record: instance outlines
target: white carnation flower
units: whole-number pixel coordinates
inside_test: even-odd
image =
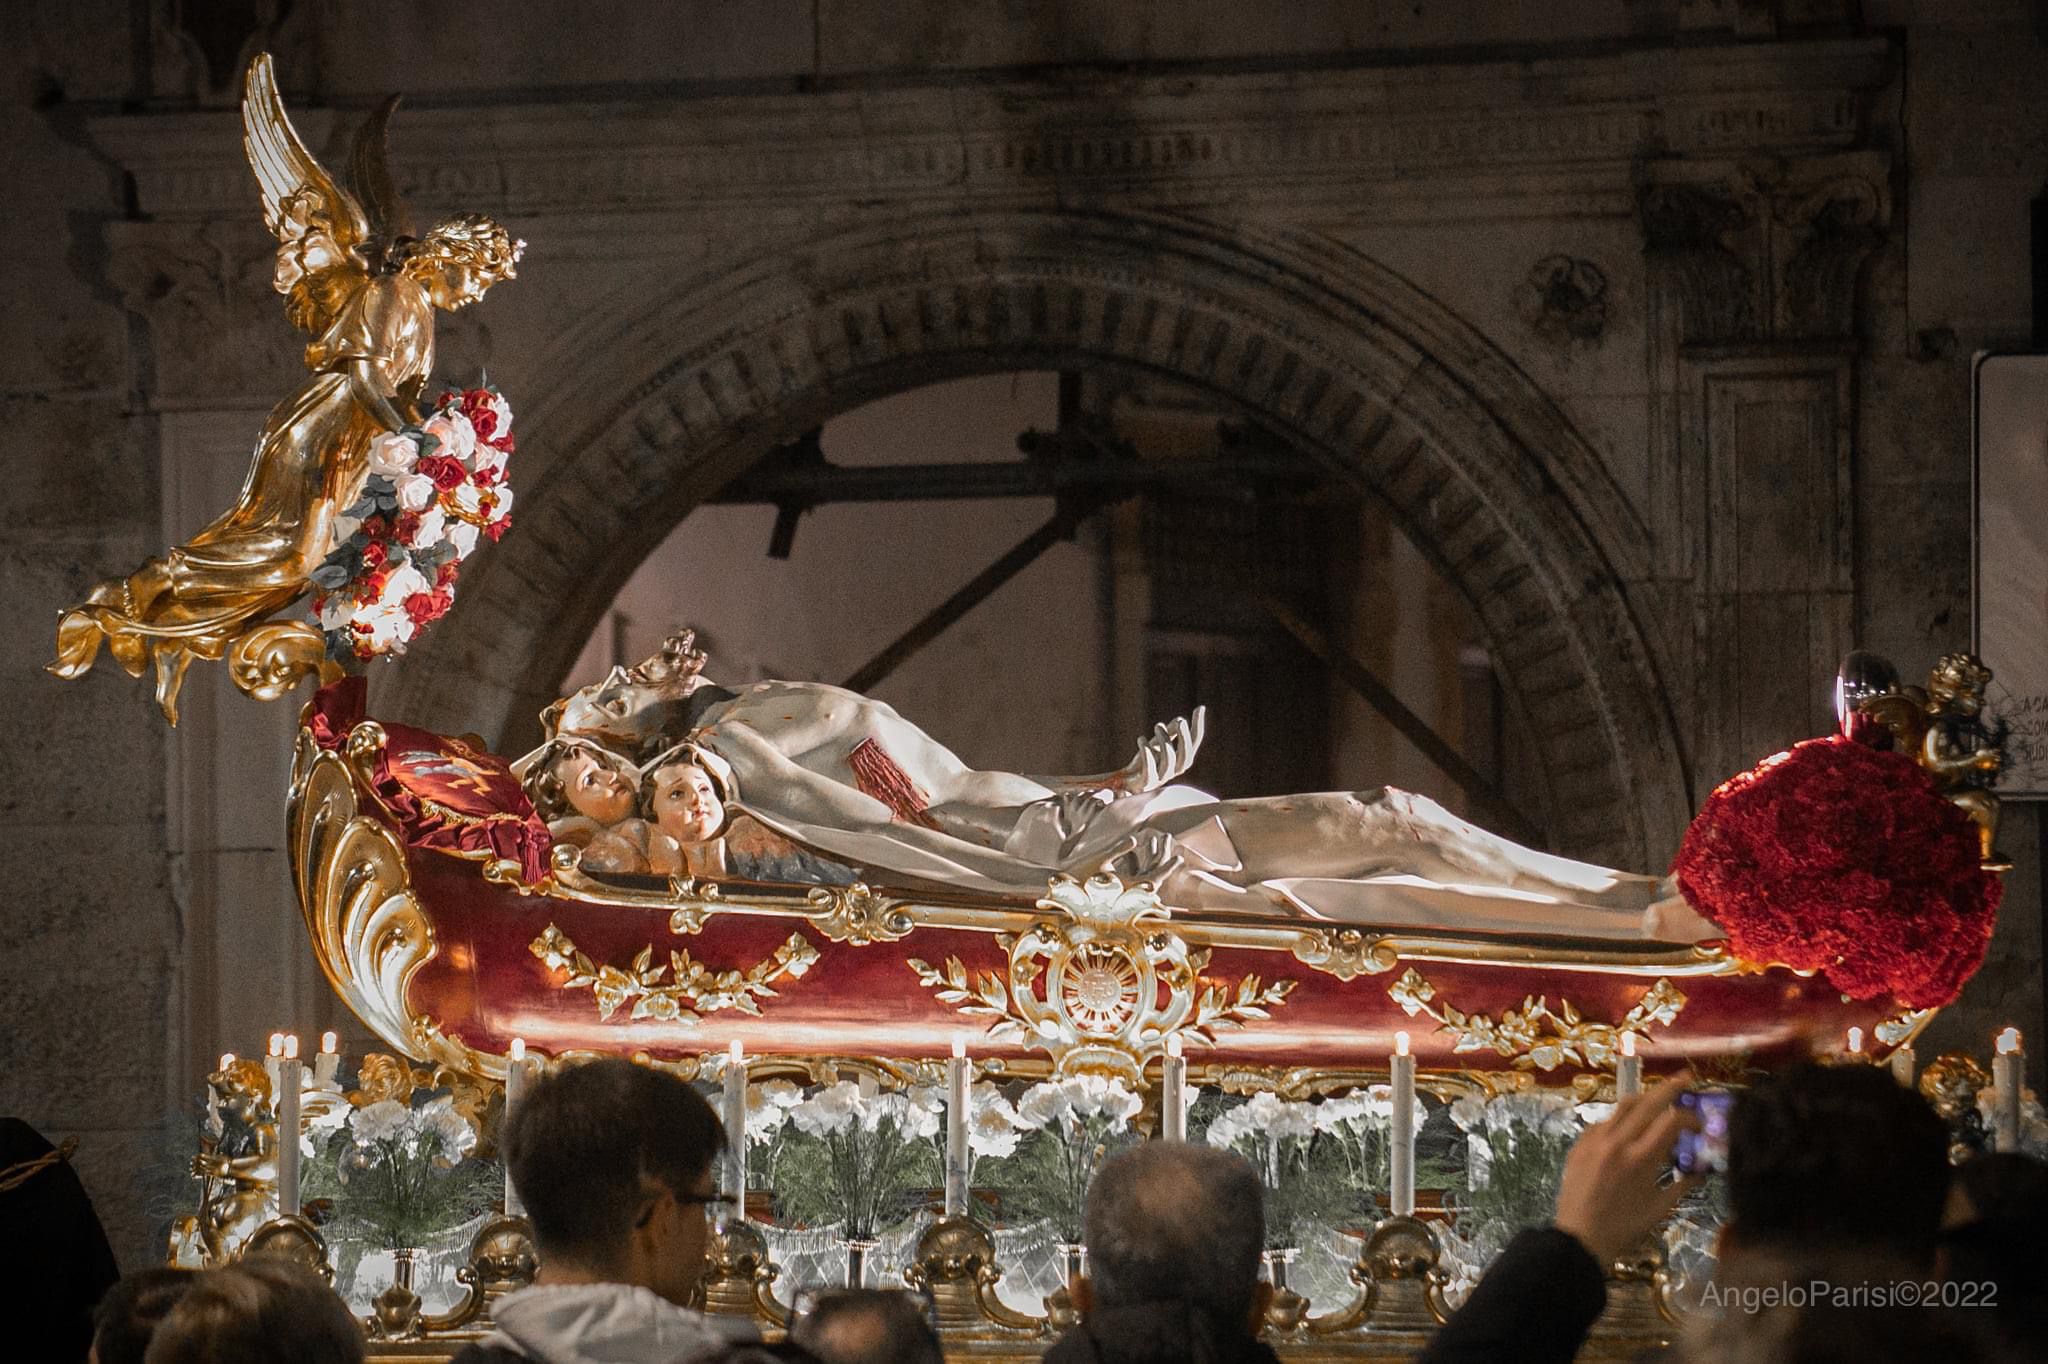
[[[412,1113],[408,1106],[396,1100],[382,1100],[355,1111],[348,1120],[351,1134],[360,1145],[404,1138],[412,1129]]]
[[[1073,1116],[1073,1106],[1069,1095],[1060,1083],[1047,1081],[1036,1084],[1027,1089],[1016,1104],[1016,1111],[1021,1124],[1031,1130],[1044,1129]]]
[[[436,1160],[448,1166],[458,1163],[475,1149],[478,1139],[477,1131],[464,1116],[453,1109],[453,1098],[445,1096],[431,1101],[420,1110],[417,1120],[418,1130]]]
[[[839,1081],[789,1109],[790,1119],[800,1131],[815,1137],[823,1137],[843,1130],[853,1122],[860,1103],[859,1086],[851,1081]]]
[[[970,1150],[976,1156],[1006,1157],[1014,1153],[1021,1139],[1023,1129],[1017,1111],[994,1084],[982,1083],[973,1086],[970,1092],[968,1127],[967,1133]]]

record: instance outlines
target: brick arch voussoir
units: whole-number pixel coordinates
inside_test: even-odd
[[[1019,237],[988,259],[924,260],[908,271],[807,260],[806,289],[832,284],[807,304],[769,270],[738,290],[738,307],[720,308],[717,288],[670,299],[620,330],[610,367],[638,378],[624,401],[581,413],[557,403],[549,426],[574,452],[522,499],[519,531],[484,559],[447,622],[416,651],[394,696],[401,709],[449,728],[478,728],[502,740],[523,736],[621,581],[680,516],[775,441],[867,398],[955,373],[1089,361],[1128,365],[1202,387],[1317,454],[1383,500],[1475,605],[1502,662],[1509,695],[1543,757],[1543,819],[1556,847],[1623,865],[1640,865],[1672,832],[1653,817],[1660,782],[1686,802],[1671,736],[1657,733],[1661,700],[1611,574],[1542,461],[1495,421],[1485,395],[1469,393],[1413,339],[1366,307],[1338,319],[1299,306],[1308,289],[1336,294],[1326,279],[1275,286],[1270,268],[1218,268],[1212,241],[1178,258],[1139,260],[1125,249],[1081,260]]]

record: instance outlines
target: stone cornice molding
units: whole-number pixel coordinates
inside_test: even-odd
[[[1564,60],[1142,77],[1103,75],[1059,83],[1013,82],[624,102],[407,109],[397,138],[406,187],[428,210],[457,205],[520,217],[658,208],[687,217],[765,203],[957,200],[1025,203],[1111,193],[1122,203],[1170,206],[1258,197],[1260,209],[1345,202],[1363,182],[1436,181],[1467,194],[1499,196],[1579,171],[1587,190],[1628,187],[1630,167],[1645,157],[1800,156],[1865,144],[1873,94],[1894,79],[1894,51],[1885,39],[1633,51]],[[208,218],[247,211],[253,201],[232,113],[114,115],[92,121],[93,140],[134,177],[138,213],[153,218]],[[309,143],[337,159],[351,115],[308,109],[300,119]]]

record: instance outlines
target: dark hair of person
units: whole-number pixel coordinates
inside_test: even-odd
[[[1839,1249],[1887,1253],[1918,1269],[1932,1259],[1948,1189],[1947,1129],[1925,1100],[1877,1066],[1803,1063],[1770,1076],[1738,1096],[1730,1122],[1727,1179],[1732,1231],[1744,1245],[1802,1255]]]
[[[1128,1148],[1105,1161],[1090,1188],[1084,1220],[1089,1274],[1097,1303],[1105,1309],[1163,1302],[1180,1302],[1223,1329],[1239,1330],[1250,1312],[1265,1235],[1263,1187],[1251,1165],[1236,1155],[1203,1145],[1154,1141]]]
[[[105,1294],[94,1314],[93,1350],[98,1364],[143,1364],[144,1353],[156,1329],[199,1277],[199,1271],[155,1266],[121,1278]]]
[[[532,1224],[540,1253],[589,1264],[608,1265],[623,1245],[654,1184],[685,1194],[703,1177],[724,1145],[724,1131],[713,1109],[688,1083],[668,1073],[614,1057],[566,1067],[533,1083],[513,1115],[502,1142],[508,1169]]]
[[[310,1271],[282,1259],[257,1256],[198,1273],[158,1325],[143,1356],[145,1364],[361,1364],[366,1355],[362,1329],[330,1287]]]
[[[1990,1310],[1985,1328],[2010,1345],[2039,1351],[2048,1340],[2048,1264],[2039,1253],[2039,1239],[2048,1221],[2048,1163],[2016,1152],[1978,1155],[1957,1168],[1954,1181],[1969,1202],[1973,1219],[1942,1234],[1946,1276],[1958,1294]]]
[[[791,1325],[791,1339],[830,1364],[945,1364],[941,1343],[928,1317],[928,1302],[905,1290],[849,1289],[821,1293]]]

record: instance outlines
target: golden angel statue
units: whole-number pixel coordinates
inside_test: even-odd
[[[103,581],[60,619],[53,673],[70,679],[90,670],[102,642],[131,677],[154,665],[156,697],[169,722],[176,724],[178,689],[191,658],[229,659],[234,680],[244,691],[270,700],[320,665],[323,637],[309,622],[265,622],[308,590],[310,574],[334,546],[336,517],[356,498],[366,476],[368,448],[379,435],[413,424],[432,364],[436,308],[454,310],[479,300],[493,283],[513,277],[524,245],[487,217],[460,214],[414,238],[397,201],[384,156],[384,131],[395,97],[373,114],[356,139],[350,170],[360,199],[339,185],[312,156],[286,116],[267,53],[249,64],[243,95],[244,151],[258,182],[266,225],[280,243],[274,280],[290,323],[314,336],[304,353],[310,379],[270,412],[240,495],[231,508],[187,541],[124,578]]]

